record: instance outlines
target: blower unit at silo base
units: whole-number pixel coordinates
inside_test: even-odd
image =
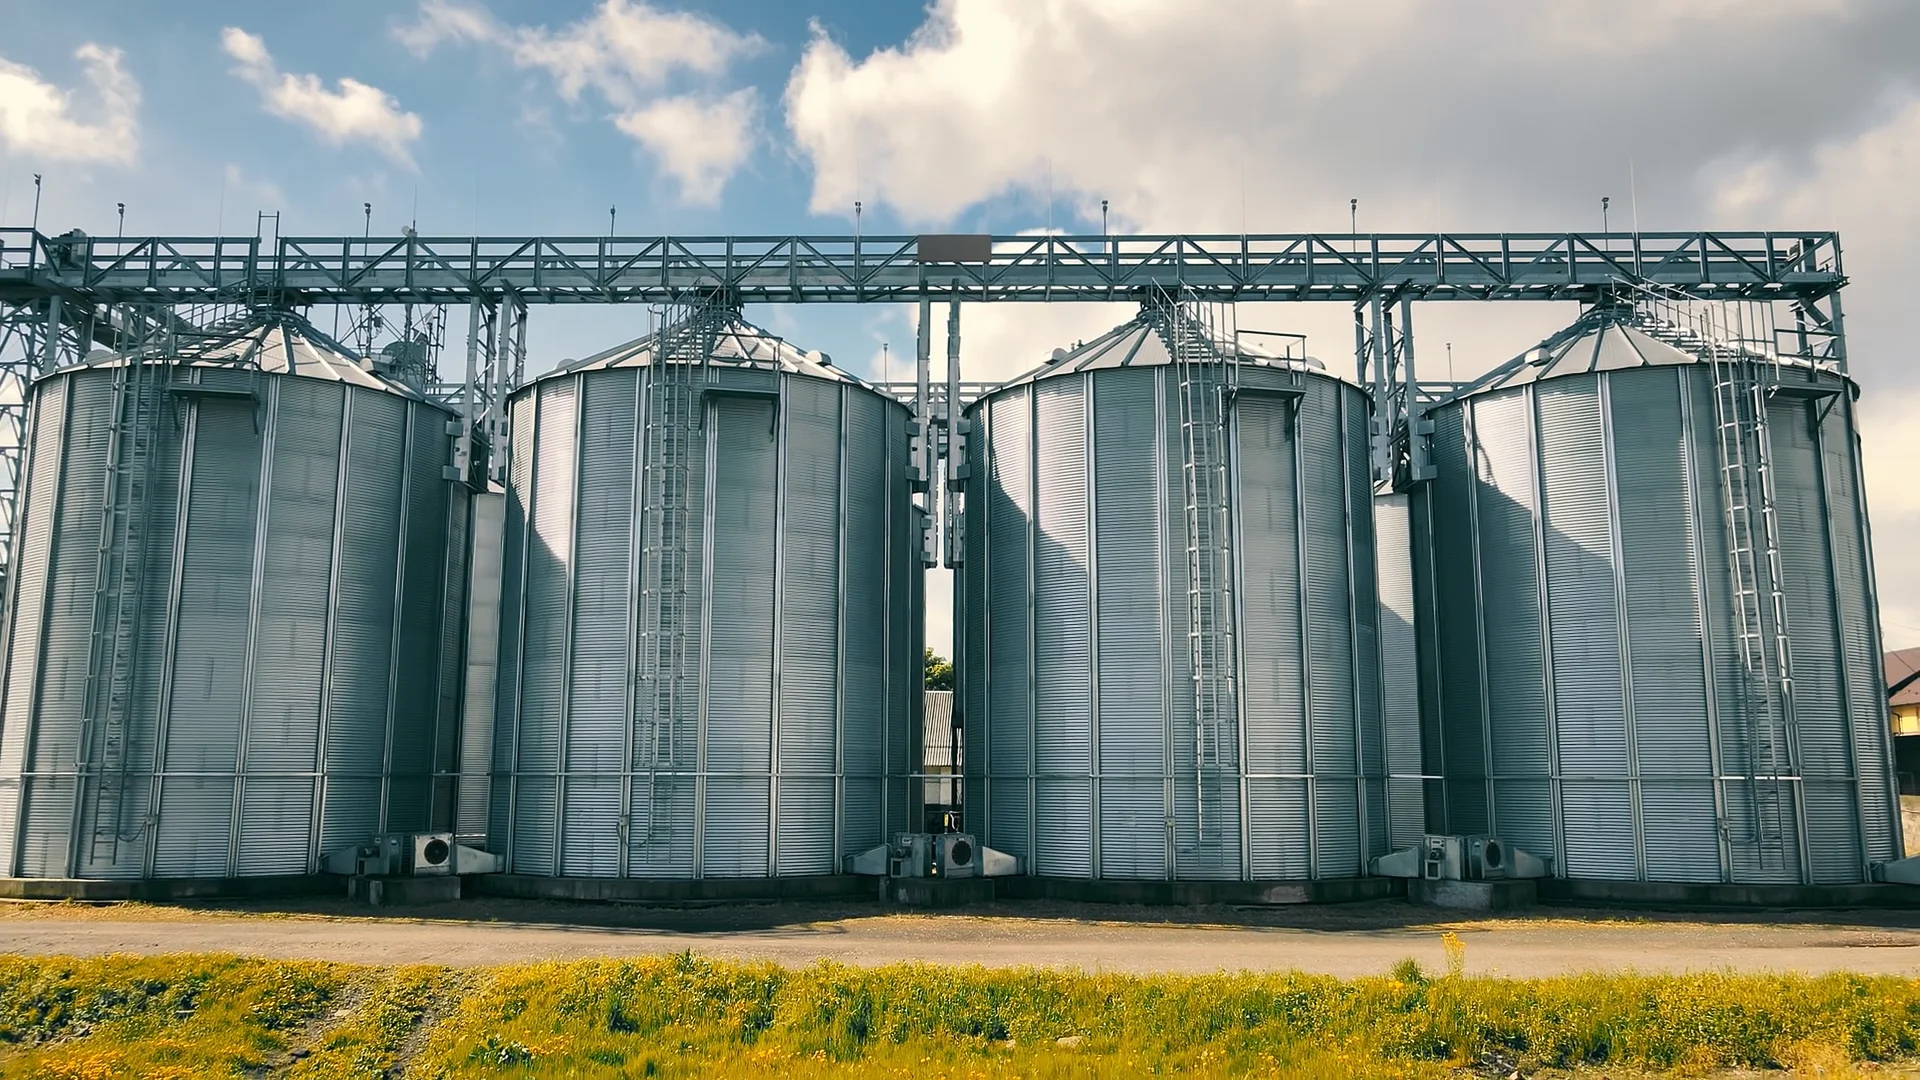
[[[1523,851],[1494,836],[1484,835],[1426,835],[1421,844],[1375,858],[1370,867],[1375,876],[1444,880],[1492,880],[1548,877],[1552,871],[1550,861]]]
[[[1920,885],[1920,855],[1875,864],[1872,869],[1872,879],[1878,883]]]
[[[963,878],[1010,876],[1020,873],[1019,861],[1016,857],[980,845],[971,833],[899,833],[892,842],[845,858],[845,872],[857,875],[899,878]]]
[[[377,835],[369,842],[333,853],[322,861],[323,872],[351,876],[419,876],[468,875],[501,872],[505,862],[501,856],[458,843],[451,832],[424,833]]]

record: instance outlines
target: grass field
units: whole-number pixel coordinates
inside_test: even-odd
[[[1588,976],[1520,982],[1460,976],[1462,946],[1453,938],[1448,949],[1452,973],[1426,973],[1405,962],[1391,976],[1351,980],[1306,975],[1123,976],[912,966],[870,969],[823,965],[798,970],[712,962],[691,956],[468,969],[378,967],[196,956],[83,960],[0,958],[0,1076],[87,1080],[277,1075],[310,1077],[435,1077],[723,1077],[776,1072],[782,1080],[855,1075],[933,1077],[1245,1076],[1439,1076],[1588,1068],[1701,1075],[1728,1068],[1786,1068],[1834,1075],[1920,1057],[1920,980],[1847,976]]]

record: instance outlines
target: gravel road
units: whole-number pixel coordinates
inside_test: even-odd
[[[959,914],[897,914],[872,905],[741,905],[701,909],[661,909],[483,899],[376,916],[327,900],[292,907],[0,904],[0,952],[43,955],[206,952],[388,964],[490,965],[553,958],[616,957],[680,952],[799,965],[821,960],[860,965],[912,962],[1048,967],[1115,972],[1196,972],[1297,969],[1343,976],[1383,973],[1398,960],[1411,956],[1432,971],[1444,967],[1441,933],[1451,929],[1465,940],[1468,972],[1519,977],[1597,970],[1685,971],[1714,970],[1887,973],[1920,976],[1920,913],[1649,915],[1547,910],[1531,917],[1460,921],[1398,902],[1271,910],[1114,908],[1103,905],[996,905]]]

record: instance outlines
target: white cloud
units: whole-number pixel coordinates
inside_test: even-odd
[[[1837,228],[1842,236],[1845,269],[1853,282],[1845,292],[1850,368],[1863,385],[1859,411],[1865,486],[1874,527],[1876,572],[1882,595],[1884,632],[1889,648],[1920,644],[1920,487],[1912,483],[1913,462],[1920,447],[1920,391],[1903,368],[1910,331],[1910,296],[1920,284],[1920,253],[1913,245],[1920,232],[1920,207],[1912,199],[1913,177],[1920,175],[1920,96],[1885,109],[1881,122],[1856,135],[1827,142],[1809,155],[1766,154],[1721,163],[1713,200],[1715,216],[1724,223]]]
[[[678,70],[704,75],[720,75],[735,59],[761,50],[765,43],[755,35],[737,33],[715,21],[690,13],[662,11],[641,0],[604,0],[591,15],[555,31],[542,27],[508,27],[480,5],[456,0],[423,0],[418,20],[395,30],[395,38],[422,57],[444,42],[461,41],[505,48],[518,68],[546,70],[566,99],[573,102],[590,86],[616,106],[631,109]]]
[[[420,136],[423,126],[419,116],[402,110],[396,99],[378,88],[351,78],[338,79],[338,90],[329,90],[317,75],[279,72],[261,37],[230,26],[222,31],[222,47],[237,63],[234,73],[261,91],[265,109],[271,114],[306,126],[331,145],[339,146],[356,141],[369,143],[396,162],[412,168],[411,145]]]
[[[660,161],[662,169],[677,181],[682,201],[711,205],[717,203],[725,181],[750,156],[756,99],[753,89],[745,89],[716,99],[687,96],[664,98],[616,117],[615,124],[622,132],[637,140]]]
[[[685,202],[713,204],[727,180],[751,155],[758,111],[757,95],[751,90],[664,96],[669,81],[681,74],[710,79],[723,75],[736,60],[763,50],[766,43],[756,35],[741,34],[703,15],[659,10],[642,0],[603,0],[589,16],[554,30],[543,26],[509,26],[484,7],[461,0],[422,0],[416,21],[394,29],[394,37],[421,58],[445,43],[470,43],[503,51],[517,69],[544,72],[565,102],[578,104],[589,90],[613,109],[611,118],[617,129],[643,146],[677,184]]]
[[[1009,230],[1050,216],[1079,232],[1098,228],[1100,199],[1110,199],[1115,231],[1347,231],[1349,198],[1358,197],[1361,230],[1400,231],[1598,228],[1601,196],[1611,196],[1613,228],[1834,228],[1847,237],[1848,325],[1854,370],[1872,401],[1863,418],[1884,601],[1920,629],[1920,523],[1878,477],[1898,474],[1897,442],[1920,437],[1900,416],[1898,391],[1920,392],[1920,377],[1893,363],[1907,351],[1906,309],[1920,272],[1907,252],[1920,228],[1909,179],[1920,172],[1920,116],[1899,105],[1920,83],[1920,5],[1861,0],[1638,4],[1627,18],[1611,0],[1414,2],[1112,0],[933,0],[923,26],[904,43],[857,57],[818,31],[785,86],[784,123],[812,174],[811,209],[849,215],[855,198],[920,226]],[[1468,378],[1511,356],[1571,315],[1562,305],[1426,305],[1416,313],[1422,374],[1446,375],[1446,342],[1455,343],[1456,375]],[[969,378],[1000,377],[1119,320],[1065,307],[975,305],[963,333]],[[1343,305],[1242,306],[1241,325],[1308,332],[1312,353],[1351,377],[1351,314]]]
[[[924,25],[905,44],[859,58],[817,33],[786,86],[786,124],[813,169],[812,209],[836,213],[862,195],[917,222],[941,222],[986,199],[1041,188],[1049,172],[1060,197],[1082,209],[1110,197],[1117,221],[1143,228],[1238,230],[1248,228],[1345,230],[1347,197],[1360,197],[1363,228],[1546,228],[1579,212],[1596,218],[1600,194],[1627,203],[1628,159],[1636,157],[1646,216],[1673,212],[1699,161],[1768,138],[1790,143],[1826,129],[1912,60],[1888,42],[1920,27],[1908,6],[1865,2],[1649,5],[1622,19],[1616,5],[1590,0],[1543,4],[1466,0],[1454,3],[1227,0],[1201,5],[1170,0],[936,0]],[[1815,66],[1786,79],[1755,79],[1754,71],[1792,71],[1796,57]],[[1813,37],[1824,41],[1816,57],[1803,47]]]
[[[37,159],[130,164],[138,150],[137,114],[141,96],[139,83],[122,68],[122,51],[89,43],[75,51],[93,99],[77,106],[74,95],[42,79],[35,69],[0,58],[0,143],[16,154]]]

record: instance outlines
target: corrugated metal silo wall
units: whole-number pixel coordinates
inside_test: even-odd
[[[154,388],[159,417],[144,500],[144,558],[131,636],[132,675],[124,770],[103,767],[105,723],[83,724],[90,673],[111,671],[112,619],[94,631],[110,434],[117,401],[115,370],[100,368],[54,375],[36,386],[27,500],[8,648],[5,729],[0,735],[0,825],[9,825],[8,874],[39,877],[222,877],[313,872],[322,856],[383,830],[424,829],[433,817],[432,776],[453,772],[453,757],[434,757],[438,729],[457,723],[457,687],[443,686],[442,619],[461,605],[462,578],[449,563],[448,524],[464,513],[464,499],[441,475],[450,458],[444,411],[390,394],[329,381],[215,369],[172,368],[173,388]]]
[[[1878,684],[1877,633],[1849,383],[1824,375],[1809,393],[1777,393],[1768,405],[1783,581],[1791,643],[1793,722],[1750,706],[1739,652],[1710,369],[1700,364],[1563,377],[1476,397],[1435,412],[1437,477],[1429,492],[1449,830],[1494,831],[1523,848],[1554,857],[1561,876],[1685,882],[1858,882],[1871,862],[1893,857],[1898,839],[1884,701]]]
[[[677,623],[686,679],[650,680],[651,657],[676,632],[672,619],[656,639],[648,617],[667,542],[647,509],[668,497],[667,470],[649,476],[643,433],[652,368],[626,368],[544,379],[514,398],[490,838],[515,873],[599,877],[757,877],[837,873],[841,856],[879,845],[889,828],[907,828],[910,730],[920,715],[920,570],[910,518],[905,409],[865,389],[814,378],[730,371],[730,389],[706,391],[706,418],[683,465],[694,508],[684,531],[684,616]],[[671,701],[655,686],[678,686]]]
[[[1425,561],[1429,547],[1421,533],[1427,502],[1423,488],[1408,492],[1386,492],[1375,495],[1374,506],[1379,567],[1382,715],[1387,753],[1390,844],[1395,850],[1419,844],[1426,832],[1444,830],[1444,812],[1440,805],[1440,764],[1438,715],[1427,700],[1432,674],[1425,653],[1431,646],[1431,629],[1422,623],[1431,618],[1431,603],[1423,601],[1431,584],[1431,570]]]
[[[977,404],[966,500],[967,552],[959,583],[964,625],[961,669],[968,827],[1042,876],[1151,879],[1299,879],[1356,875],[1388,845],[1385,749],[1380,714],[1373,516],[1367,469],[1365,396],[1333,379],[1310,375],[1298,409],[1281,392],[1291,381],[1281,373],[1245,367],[1233,415],[1240,725],[1226,740],[1219,831],[1200,832],[1195,759],[1178,389],[1165,370],[1142,367],[1073,373],[999,391]]]

